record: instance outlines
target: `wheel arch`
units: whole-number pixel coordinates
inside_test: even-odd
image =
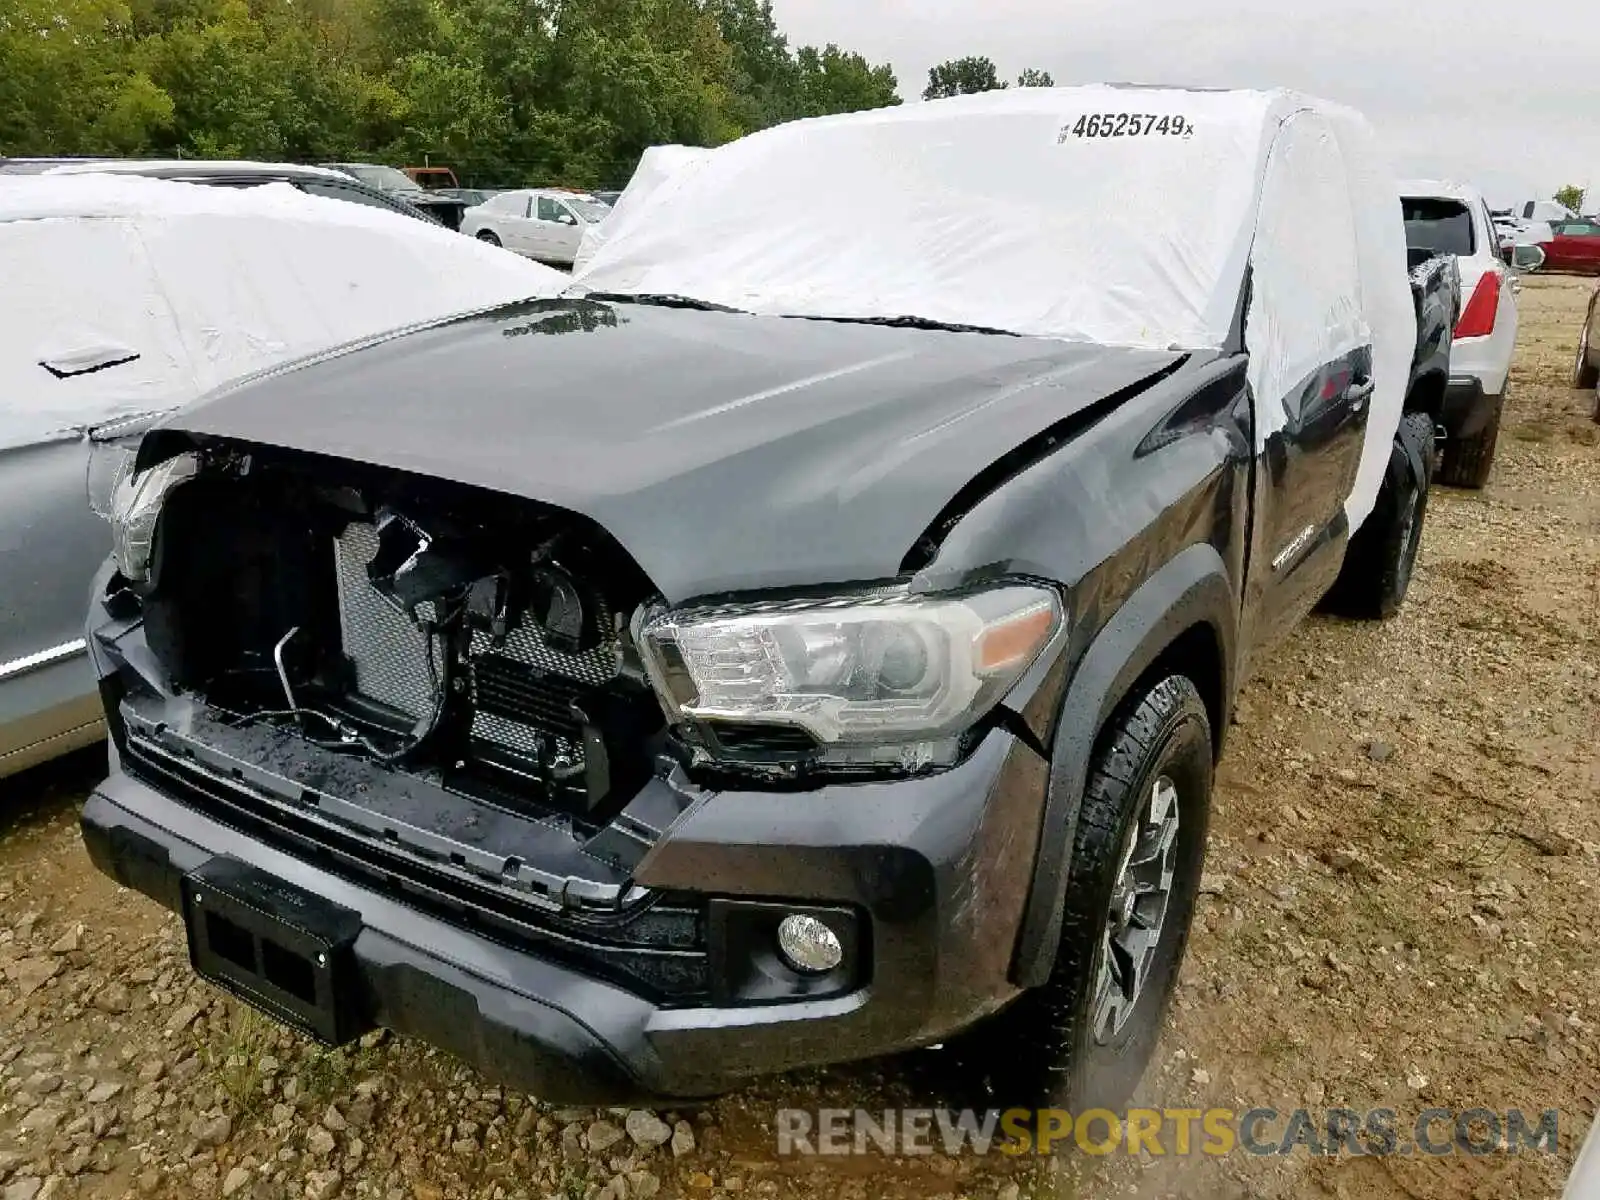
[[[1405,398],[1402,413],[1425,413],[1437,422],[1442,415],[1448,381],[1446,373],[1439,371],[1429,371],[1414,380]]]
[[[1050,771],[1038,850],[1010,974],[1017,987],[1034,987],[1047,980],[1055,959],[1078,816],[1089,767],[1112,720],[1147,687],[1173,672],[1190,677],[1200,692],[1212,724],[1213,755],[1219,755],[1230,716],[1237,671],[1237,604],[1224,561],[1214,546],[1203,544],[1188,546],[1144,582],[1100,630],[1083,655],[1064,692],[1051,749]]]

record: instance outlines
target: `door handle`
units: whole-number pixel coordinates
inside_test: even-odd
[[[1355,381],[1347,387],[1343,393],[1343,398],[1354,410],[1361,411],[1372,397],[1375,387],[1374,381],[1370,378]]]

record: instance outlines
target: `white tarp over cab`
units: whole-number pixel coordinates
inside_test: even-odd
[[[228,380],[287,359],[431,319],[533,296],[555,297],[568,282],[565,275],[435,225],[372,207],[306,195],[283,183],[243,190],[116,175],[8,177],[0,181],[0,384],[0,448],[29,443],[127,414],[175,407]]]
[[[1095,86],[1057,89],[1017,89],[792,123],[755,134],[706,154],[652,186],[626,214],[618,213],[574,281],[593,291],[684,296],[760,314],[868,318],[909,317],[1027,335],[1149,348],[1215,349],[1227,346],[1249,269],[1254,293],[1244,334],[1257,402],[1258,447],[1289,419],[1283,403],[1318,365],[1370,343],[1375,387],[1367,442],[1356,486],[1346,505],[1353,530],[1372,509],[1400,412],[1416,336],[1398,194],[1365,121],[1349,110],[1290,92],[1212,91]]]

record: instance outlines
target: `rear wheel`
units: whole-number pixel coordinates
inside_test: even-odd
[[[1185,947],[1201,876],[1213,770],[1213,746],[1207,710],[1194,683],[1181,675],[1163,679],[1113,720],[1095,754],[1076,830],[1059,947],[1049,979],[964,1039],[964,1057],[1003,1105],[1121,1108],[1137,1086],[1157,1040]]]
[[[502,242],[492,230],[485,229],[480,231],[476,234],[477,239],[488,244],[496,246],[501,246]]]
[[[1374,510],[1350,541],[1341,572],[1324,605],[1332,612],[1354,619],[1376,620],[1394,617],[1405,600],[1419,552],[1434,464],[1432,417],[1418,413],[1403,418]],[[1411,451],[1422,463],[1422,477],[1418,478]]]
[[[1495,458],[1503,411],[1504,398],[1497,399],[1488,422],[1480,432],[1469,437],[1453,438],[1446,442],[1438,477],[1439,482],[1451,486],[1479,490],[1487,484]]]
[[[1591,346],[1592,312],[1586,319],[1582,330],[1574,367],[1573,388],[1585,390],[1594,389],[1600,385],[1600,357]]]

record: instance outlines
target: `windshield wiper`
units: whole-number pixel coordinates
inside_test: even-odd
[[[638,303],[655,306],[732,313],[739,313],[743,310],[686,296],[673,294],[646,294],[591,292],[583,295],[581,299],[602,302]]]
[[[893,317],[853,317],[807,316],[798,319],[883,326],[888,327],[1019,337],[1026,336],[1010,330],[968,324],[944,322],[917,316],[906,315]]]

